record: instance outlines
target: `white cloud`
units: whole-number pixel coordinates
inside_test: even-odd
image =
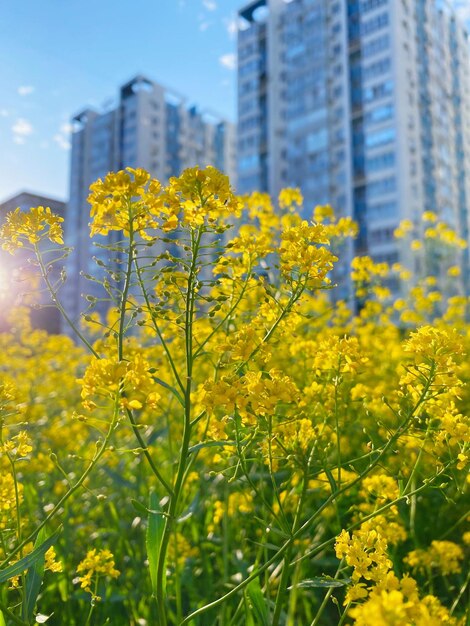
[[[203,0],[203,4],[206,9],[210,11],[213,11],[217,9],[217,4],[215,0]]]
[[[25,96],[29,95],[34,92],[35,88],[33,86],[29,85],[22,85],[24,86],[20,86],[17,91],[20,96]]]
[[[18,118],[12,127],[13,137],[13,141],[18,144],[21,145],[25,143],[25,139],[34,132],[32,124],[27,120],[23,118]]]
[[[462,20],[467,22],[467,26],[470,26],[470,5],[468,0],[456,0],[454,3],[455,9],[458,15]]]
[[[233,53],[228,53],[219,57],[219,63],[226,68],[230,70],[235,70],[237,66],[237,58],[235,54]]]
[[[71,145],[67,138],[62,135],[62,134],[58,133],[57,134],[53,136],[53,139],[61,149],[66,150],[70,149]]]
[[[69,136],[70,136],[72,129],[72,124],[65,122],[61,124],[58,134],[57,132],[53,137],[53,141],[62,149],[65,150],[69,150],[71,146],[70,140]]]
[[[233,17],[229,18],[224,18],[224,20],[223,21],[228,34],[231,39],[234,39],[237,33],[238,29],[238,22],[237,18]]]

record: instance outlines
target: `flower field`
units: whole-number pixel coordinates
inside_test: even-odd
[[[62,301],[65,275],[55,271],[72,252],[63,245],[62,220],[43,207],[9,214],[0,232],[4,249],[29,255],[42,288],[63,314],[68,336],[51,335],[31,327],[27,307],[12,310],[12,331],[1,334],[0,625],[45,623],[58,625],[255,626],[463,626],[469,623],[469,523],[470,353],[469,299],[462,295],[456,260],[466,246],[449,227],[427,212],[419,224],[403,223],[395,234],[409,250],[411,268],[358,256],[348,268],[342,261],[358,229],[349,218],[336,218],[329,206],[313,208],[305,221],[300,216],[303,200],[298,190],[285,189],[274,204],[266,195],[234,196],[227,178],[211,167],[190,169],[164,187],[141,169],[111,173],[91,186],[91,234],[100,246],[108,246],[108,261],[98,260],[94,279],[103,296],[88,296],[81,320],[71,319]],[[112,231],[120,241],[110,244],[105,237]]]

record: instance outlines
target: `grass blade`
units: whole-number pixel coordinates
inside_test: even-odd
[[[162,511],[158,501],[158,497],[155,492],[151,492],[149,500],[148,521],[146,540],[146,548],[153,595],[156,591],[157,579],[157,570],[163,532],[165,524],[164,516],[162,515]],[[164,582],[167,577],[163,577]]]
[[[255,616],[255,623],[261,626],[270,626],[269,610],[261,589],[258,579],[255,579],[248,584],[246,589],[248,597],[252,606],[252,609]]]
[[[6,582],[9,579],[22,573],[36,563],[37,560],[44,556],[45,552],[54,544],[61,530],[61,527],[40,545],[34,548],[32,552],[19,560],[15,563],[0,571],[0,583]]]

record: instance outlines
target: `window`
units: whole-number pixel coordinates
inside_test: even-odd
[[[362,50],[363,57],[372,56],[382,51],[389,49],[390,45],[389,35],[383,35],[379,37],[368,42],[363,45]]]
[[[375,108],[365,114],[364,119],[364,123],[366,126],[386,121],[392,118],[394,113],[394,109],[393,104],[389,103]]]
[[[241,172],[254,169],[259,167],[259,154],[253,154],[239,159],[238,169]]]
[[[393,80],[389,80],[363,89],[363,99],[365,103],[370,102],[392,95],[393,91]]]
[[[371,231],[369,237],[369,241],[371,244],[388,243],[394,241],[394,231],[396,226],[391,227],[386,227],[378,229]]]
[[[362,23],[361,28],[361,32],[363,36],[368,35],[388,25],[389,21],[389,17],[387,12],[384,12]]]
[[[389,202],[384,202],[371,205],[368,205],[367,212],[368,216],[372,219],[380,219],[397,216],[398,212],[398,207],[395,201]]]
[[[362,75],[364,80],[366,80],[378,77],[390,71],[391,67],[391,60],[387,57],[369,65],[364,67]]]
[[[395,153],[392,151],[375,156],[366,158],[365,163],[365,168],[367,173],[375,172],[384,169],[392,167],[395,165]]]
[[[310,153],[317,152],[323,149],[327,146],[328,142],[328,128],[322,128],[308,134],[306,140],[307,151]]]
[[[373,148],[390,143],[394,141],[396,136],[396,132],[394,128],[386,128],[375,132],[367,134],[365,143],[368,148]]]
[[[367,198],[368,200],[376,198],[378,196],[387,194],[392,193],[396,191],[396,180],[394,176],[392,176],[376,181],[367,184]]]
[[[363,0],[361,3],[360,8],[362,13],[366,13],[367,12],[375,9],[381,6],[386,4],[388,0]]]

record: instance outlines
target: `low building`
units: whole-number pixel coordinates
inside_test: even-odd
[[[14,323],[11,312],[14,306],[23,304],[32,305],[31,314],[32,327],[44,329],[51,333],[59,333],[61,325],[60,314],[54,306],[50,306],[51,302],[50,294],[45,290],[45,286],[41,280],[37,289],[31,292],[31,277],[39,275],[31,254],[28,250],[18,250],[14,256],[0,248],[0,331],[5,331]],[[64,216],[66,209],[66,203],[62,201],[34,193],[23,191],[9,198],[0,204],[0,225],[4,222],[6,215],[18,208],[23,211],[27,211],[32,207],[42,206],[50,208],[53,213]],[[63,262],[59,262],[51,268],[51,280],[54,284],[59,281]],[[54,244],[49,244],[47,249],[53,249]]]

